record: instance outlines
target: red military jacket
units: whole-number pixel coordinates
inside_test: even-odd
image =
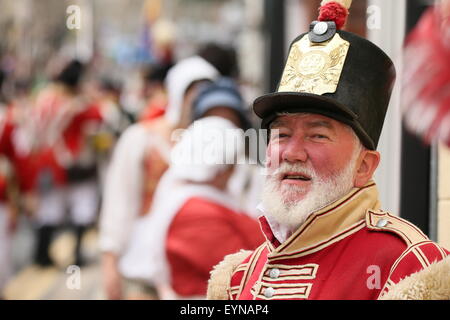
[[[197,296],[202,296],[206,294],[207,285],[210,270],[227,255],[241,249],[253,250],[264,241],[263,237],[260,232],[257,220],[210,200],[199,197],[193,197],[186,202],[174,218],[169,229],[166,241],[166,254],[170,265],[173,290],[182,297]]]
[[[378,193],[375,183],[371,182],[362,188],[353,190],[344,197],[327,207],[311,215],[300,228],[283,243],[277,242],[264,216],[259,219],[267,241],[244,259],[234,270],[226,287],[228,299],[263,300],[290,299],[377,299],[389,291],[390,287],[406,277],[446,257],[448,252],[430,240],[417,227],[402,219],[379,209]]]

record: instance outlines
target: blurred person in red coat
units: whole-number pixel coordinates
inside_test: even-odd
[[[71,60],[54,79],[38,93],[34,105],[15,127],[12,136],[12,144],[14,148],[14,163],[23,192],[35,194],[37,199],[33,219],[37,229],[37,240],[34,260],[38,265],[47,266],[54,264],[48,253],[54,231],[64,223],[66,209],[69,210],[71,221],[74,225],[76,234],[75,264],[82,265],[81,240],[86,228],[95,222],[98,204],[96,155],[93,141],[99,124],[103,120],[98,106],[94,105],[81,93],[80,84],[86,66],[76,60]]]
[[[199,93],[194,102],[194,106],[193,119],[196,120],[204,117],[213,116],[219,116],[230,120],[238,127],[245,131],[247,137],[252,137],[256,132],[250,120],[249,113],[249,109],[241,94],[242,90],[238,82],[229,77],[222,77],[210,85],[205,85]],[[254,147],[250,150],[249,146],[246,146],[245,155],[245,162],[234,165],[234,170],[227,187],[229,193],[236,197],[240,207],[248,214],[254,217],[258,217],[259,213],[255,208],[259,202],[259,196],[263,182],[263,178],[260,174],[261,167],[257,165],[257,155]]]
[[[13,274],[12,247],[12,237],[16,228],[18,209],[18,193],[17,182],[15,178],[15,173],[9,156],[10,152],[10,148],[7,137],[10,131],[11,113],[8,100],[3,98],[2,91],[2,86],[4,78],[4,74],[0,69],[0,267],[0,300],[4,295],[3,290],[8,281]]]
[[[210,85],[204,85],[194,103],[194,118],[200,119],[194,122],[173,150],[173,162],[169,171],[178,181],[177,192],[186,194],[167,231],[166,246],[167,261],[170,267],[170,285],[177,298],[205,298],[209,272],[224,256],[240,249],[254,248],[264,240],[256,220],[242,210],[238,196],[229,190],[230,180],[237,166],[247,166],[242,162],[246,159],[243,130],[250,127],[238,88],[231,79],[222,78]]]
[[[167,169],[172,145],[172,133],[178,129],[186,128],[191,121],[191,103],[199,87],[202,83],[214,80],[218,75],[217,70],[205,60],[197,56],[193,56],[182,60],[169,69],[165,82],[165,88],[167,92],[167,107],[159,112],[127,128],[120,138],[115,149],[106,177],[103,200],[100,217],[100,234],[99,241],[102,252],[102,264],[104,272],[104,288],[107,299],[130,299],[153,298],[157,297],[154,280],[158,275],[148,275],[150,268],[142,267],[142,257],[146,250],[141,251],[141,237],[149,232],[143,227],[143,222],[152,214],[150,209],[155,198],[155,191],[161,177]],[[161,105],[156,108],[151,110],[161,109]]]
[[[160,181],[155,196],[155,202],[151,209],[152,213],[145,222],[143,228],[147,233],[142,239],[140,253],[144,248],[149,252],[142,256],[142,267],[147,266],[149,273],[157,274],[157,286],[161,299],[200,299],[205,298],[207,283],[212,266],[222,259],[225,255],[237,250],[256,247],[263,239],[257,222],[241,210],[237,204],[236,198],[227,191],[227,186],[234,169],[234,165],[243,155],[243,132],[229,120],[218,116],[208,116],[193,123],[172,150],[171,165]]]

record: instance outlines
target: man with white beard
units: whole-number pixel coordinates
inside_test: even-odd
[[[379,48],[367,40],[339,29],[344,23],[338,19],[327,19],[349,11],[350,0],[331,1],[323,0],[319,20],[311,23],[310,32],[299,36],[293,41],[277,92],[266,94],[254,101],[253,110],[262,120],[261,127],[269,130],[266,169],[267,176],[262,197],[260,224],[266,241],[253,252],[243,251],[226,257],[211,273],[208,290],[208,299],[257,300],[304,299],[450,299],[450,260],[447,256],[449,252],[430,240],[414,225],[381,209],[376,185],[372,178],[381,158],[377,148],[395,77],[395,70],[391,59]],[[338,13],[327,14],[338,7]]]
[[[272,173],[266,178],[262,199],[262,203],[276,220],[288,226],[296,228],[302,224],[311,213],[323,207],[339,198],[351,189],[349,176],[353,174],[353,170],[355,170],[355,162],[351,161],[348,166],[335,176],[327,178],[318,176],[314,169],[297,165],[291,165],[284,162]],[[296,201],[299,195],[307,192],[305,187],[293,185],[283,185],[283,181],[288,181],[284,174],[291,171],[298,172],[310,177],[311,181],[311,191],[307,193],[302,201]],[[301,177],[293,177],[289,180],[301,180]],[[351,160],[358,160],[356,157]]]
[[[312,165],[308,163],[283,161],[275,170],[270,171],[266,178],[265,184],[263,189],[262,202],[263,207],[267,210],[276,221],[293,229],[298,228],[306,219],[311,213],[342,197],[353,188],[353,178],[360,153],[364,147],[349,126],[344,128],[350,132],[355,143],[355,146],[347,165],[342,170],[332,173],[328,176],[322,176],[316,171]],[[311,114],[300,114],[298,115],[287,114],[279,116],[304,118],[315,117]],[[310,191],[301,181],[305,181],[305,178],[311,182]],[[298,172],[302,174],[298,176],[293,175],[287,176],[285,175],[290,172]],[[266,217],[270,220],[270,216]],[[304,196],[302,200],[302,193]]]

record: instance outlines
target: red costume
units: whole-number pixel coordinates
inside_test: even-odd
[[[236,212],[215,202],[198,197],[194,197],[187,201],[179,211],[172,222],[168,232],[166,244],[166,253],[171,268],[172,288],[179,296],[197,296],[206,294],[207,284],[213,266],[222,260],[224,256],[242,249],[254,249],[264,241],[257,221],[244,214]]]
[[[10,106],[10,110],[5,117],[0,142],[0,153],[8,157],[13,165],[19,182],[20,188],[23,192],[35,191],[39,186],[39,175],[45,171],[50,172],[52,176],[52,182],[59,186],[66,184],[66,172],[57,155],[62,149],[70,155],[73,160],[77,158],[85,145],[86,141],[86,129],[88,125],[94,123],[98,124],[103,120],[98,106],[92,104],[82,108],[77,104],[70,102],[71,98],[63,97],[58,87],[51,87],[42,93],[35,106],[26,115],[24,110],[15,110],[21,106]],[[25,131],[26,146],[24,150],[20,149],[17,139],[19,130]]]
[[[355,188],[346,195],[323,208],[311,213],[287,240],[279,232],[290,225],[270,223],[270,212],[260,221],[267,241],[252,253],[240,253],[228,256],[213,270],[208,289],[208,298],[216,299],[352,299],[448,299],[450,295],[450,259],[447,251],[428,239],[418,228],[406,221],[381,210],[375,183],[370,182],[361,188]],[[321,115],[348,125],[369,152],[377,149],[395,78],[395,68],[392,61],[382,50],[367,40],[340,29],[344,23],[352,0],[322,0],[319,20],[311,23],[309,32],[301,35],[292,42],[289,55],[277,90],[257,98],[252,106],[255,113],[262,120],[261,127],[270,130],[273,122],[282,114],[308,113]],[[286,152],[279,151],[282,161],[308,162],[310,154],[319,153],[321,147],[305,147],[299,142],[298,150],[305,156],[289,159]],[[294,133],[286,135],[287,142],[293,145],[309,136],[298,136]],[[339,139],[329,139],[324,145],[342,143]],[[354,175],[348,182],[356,186]],[[273,157],[277,152],[272,150],[268,155]]]
[[[250,254],[239,264],[235,266],[227,287],[228,298],[249,300],[274,299],[376,299],[388,292],[391,287],[402,279],[446,257],[448,252],[430,240],[415,226],[404,220],[379,209],[376,186],[373,182],[360,189],[355,189],[346,196],[310,216],[301,227],[282,244],[277,241],[264,217],[259,219],[267,241]]]

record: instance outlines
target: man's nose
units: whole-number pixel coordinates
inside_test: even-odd
[[[298,138],[291,138],[290,141],[280,147],[281,157],[282,161],[292,162],[293,163],[298,162],[296,161],[306,162],[308,157],[307,153],[305,149],[305,146],[302,140]]]

